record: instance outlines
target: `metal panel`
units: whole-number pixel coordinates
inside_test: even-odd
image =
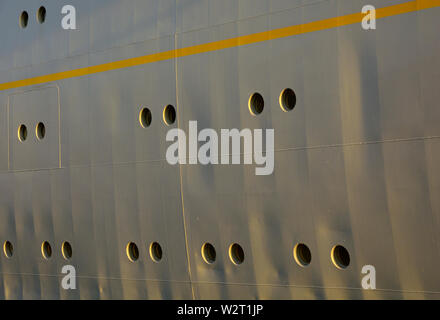
[[[9,122],[9,153],[10,157],[9,161],[11,170],[30,170],[55,168],[60,166],[60,143],[59,124],[60,110],[58,88],[53,87],[14,94],[9,96],[8,106]],[[42,127],[41,137],[38,130],[40,123]],[[20,127],[26,128],[21,134]]]
[[[135,66],[2,91],[0,97],[0,244],[7,240],[14,244],[13,258],[0,257],[0,299],[336,299],[400,299],[439,298],[439,222],[439,114],[440,47],[438,7],[379,19],[376,31],[366,31],[355,24]],[[381,7],[408,2],[404,0],[281,0],[116,0],[70,1],[78,10],[78,30],[68,32],[60,27],[61,5],[57,0],[47,0],[47,22],[38,25],[34,16],[40,4],[17,1],[0,4],[0,27],[4,32],[0,49],[0,83],[93,66],[350,14],[369,4]],[[255,165],[208,166],[194,165],[170,166],[166,160],[166,134],[170,128],[180,128],[187,132],[190,120],[197,120],[199,129],[275,128],[275,172],[269,176],[255,176]],[[376,266],[378,291],[366,291],[361,288],[362,266],[369,264]],[[335,268],[329,253],[339,243],[350,252],[351,263],[345,270]],[[63,290],[61,268],[68,263],[77,268],[78,290]],[[295,244],[306,243],[313,254],[310,266],[300,267],[292,257]],[[283,113],[278,100],[284,88],[294,88],[298,103],[293,111]],[[264,113],[254,118],[248,110],[248,98],[258,91],[265,99]],[[239,265],[231,263],[228,249],[233,242],[243,246],[245,261]],[[161,116],[165,105],[175,105],[178,117],[176,124],[166,127]],[[207,241],[216,248],[216,263],[206,264],[200,250]],[[158,263],[151,260],[148,248],[153,241],[161,244],[164,258]],[[142,129],[138,115],[145,106],[152,112],[152,124]],[[129,241],[138,244],[139,259],[132,263],[125,252]],[[40,120],[46,124],[46,139],[35,140],[35,126]],[[66,262],[60,248],[65,240],[73,245],[73,257]],[[28,140],[22,144],[16,137],[20,123],[28,126]],[[23,9],[29,12],[28,28],[20,29],[17,18]],[[53,253],[51,259],[42,258],[41,242],[50,241]]]

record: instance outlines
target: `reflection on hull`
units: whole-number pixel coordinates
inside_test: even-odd
[[[440,295],[439,259],[440,189],[440,91],[436,89],[440,79],[440,1],[306,0],[183,0],[107,1],[71,1],[78,13],[76,31],[60,28],[61,6],[21,1],[0,5],[0,30],[11,30],[0,48],[0,241],[4,252],[0,258],[0,299],[437,299]],[[254,165],[171,165],[166,161],[167,132],[176,127],[188,132],[189,121],[197,121],[199,128],[275,129],[274,174],[256,176]],[[377,29],[366,31],[361,28],[361,7],[371,3],[379,9]],[[61,285],[64,265],[75,266],[77,289],[65,291]],[[362,289],[363,266],[375,266],[377,290]]]

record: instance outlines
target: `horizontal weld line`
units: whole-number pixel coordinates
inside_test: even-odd
[[[123,60],[56,73],[30,78],[0,84],[0,91],[45,83],[115,70],[153,63],[161,61],[174,59],[204,53],[267,41],[339,27],[359,23],[363,20],[364,14],[360,12],[351,14],[277,29],[203,44],[161,52],[157,53]],[[427,9],[436,7],[440,7],[440,0],[414,0],[405,3],[377,9],[376,12],[376,19],[384,18]]]
[[[366,145],[383,144],[396,143],[409,142],[422,141],[439,139],[440,136],[428,136],[424,137],[400,138],[393,139],[377,140],[373,141],[355,142],[343,144],[321,145],[313,146],[295,147],[275,150],[275,152],[295,151],[306,150],[320,149],[339,148],[353,147]]]
[[[157,279],[139,278],[106,277],[100,276],[78,276],[77,274],[76,278],[81,279],[94,279],[99,280],[122,281],[134,281],[139,282],[143,281],[152,282],[175,283],[185,284],[208,285],[217,285],[240,286],[265,287],[288,287],[306,289],[344,290],[359,290],[372,293],[376,291],[381,292],[413,293],[430,294],[440,294],[440,292],[434,291],[410,290],[405,290],[381,288],[377,288],[373,290],[368,290],[358,287],[342,287],[332,286],[328,287],[322,286],[313,286],[301,285],[287,284],[249,283],[226,282],[220,281],[215,282],[209,281],[200,281],[178,280]],[[62,278],[66,276],[66,274],[45,274],[23,273],[0,273],[2,276],[28,276],[45,277]]]
[[[432,140],[440,139],[440,136],[428,136],[424,137],[402,138],[372,141],[356,142],[344,144],[321,145],[313,146],[307,146],[287,148],[263,151],[263,155],[274,153],[282,152],[295,151],[314,150],[336,148],[343,148],[367,145],[384,144],[395,143],[410,142]],[[28,172],[53,171],[71,169],[89,168],[108,167],[114,167],[131,165],[153,163],[158,163],[167,162],[166,158],[161,159],[145,160],[136,161],[118,162],[115,163],[111,162],[106,162],[91,164],[65,166],[61,167],[26,169],[18,169],[6,171],[0,171],[0,175],[7,174],[11,172],[15,173]],[[253,155],[256,153],[243,153],[235,154],[232,153],[228,154],[218,154],[219,161],[222,155],[230,157],[235,156]],[[189,157],[184,158],[189,162],[189,160],[196,160],[198,157],[191,158]],[[234,164],[230,163],[230,165],[245,165],[243,164]],[[218,165],[222,165],[220,161]]]

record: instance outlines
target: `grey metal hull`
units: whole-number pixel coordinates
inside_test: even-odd
[[[436,299],[440,297],[440,89],[440,7],[378,19],[376,31],[364,31],[359,23],[145,64],[0,91],[0,242],[9,241],[15,246],[12,258],[0,257],[0,298],[7,299]],[[2,42],[0,49],[0,79],[3,83],[127,59],[359,12],[364,4],[372,4],[379,8],[408,2],[404,0],[136,0],[69,1],[78,11],[77,31],[62,30],[59,1],[44,1],[48,14],[44,24],[37,24],[34,17],[39,1],[0,1],[0,26]],[[162,122],[162,109],[169,104],[176,106],[178,119],[175,125],[187,131],[189,120],[197,120],[200,128],[275,128],[275,169],[273,175],[256,177],[253,166],[237,165],[169,165],[165,159],[167,126]],[[339,243],[350,252],[350,265],[342,271],[333,265],[329,252]],[[297,104],[292,112],[283,112],[277,103],[281,91],[287,87],[296,90]],[[295,262],[292,252],[296,243],[307,243],[313,259],[305,269]],[[363,290],[361,283],[363,265],[374,265],[377,272],[377,290]],[[69,263],[77,270],[77,290],[63,290],[61,268]],[[257,117],[250,115],[247,105],[250,94],[259,91],[267,102],[263,113]],[[244,250],[245,260],[239,267],[229,260],[228,247],[238,242]],[[217,249],[216,263],[206,264],[201,255],[201,246],[208,241]],[[152,111],[152,123],[146,130],[139,125],[138,118],[142,105]],[[158,263],[150,259],[148,247],[153,241],[161,244],[164,258]],[[126,247],[130,241],[139,246],[139,259],[133,263],[127,258]],[[46,124],[46,136],[41,142],[34,138],[34,125],[41,120]],[[16,139],[19,123],[28,123],[29,137],[25,144]],[[29,26],[22,31],[16,21],[24,8],[30,12]],[[70,241],[74,253],[68,262],[61,255],[61,243]],[[52,244],[53,256],[47,260],[41,256],[42,241]]]

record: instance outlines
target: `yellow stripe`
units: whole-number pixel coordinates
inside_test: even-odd
[[[45,75],[11,82],[0,84],[0,91],[16,88],[46,83],[64,79],[73,78],[108,71],[126,68],[166,60],[235,47],[302,34],[349,25],[361,22],[364,16],[361,12],[343,16],[272,30],[229,39],[204,44],[147,55],[83,68]],[[376,14],[377,19],[403,14],[436,7],[440,7],[440,0],[415,0],[404,3],[377,9]]]

